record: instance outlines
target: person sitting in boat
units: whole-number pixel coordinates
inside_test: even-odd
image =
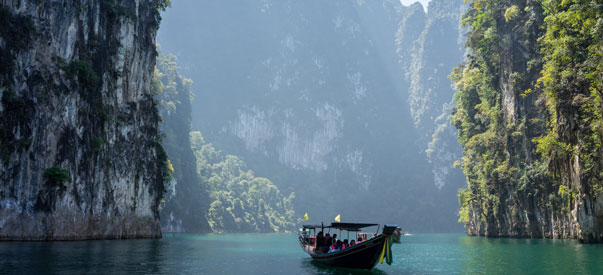
[[[363,240],[362,236],[358,236],[357,241],[356,243],[360,243],[364,241]]]
[[[355,240],[351,240],[350,245],[350,246],[354,246],[356,244]]]
[[[334,252],[338,250],[337,247],[337,242],[334,240],[332,240],[331,247],[330,245],[328,253]]]
[[[329,250],[329,248],[332,243],[332,239],[329,233],[327,233],[324,238],[325,246],[323,248],[323,253],[327,253]]]
[[[337,234],[334,234],[332,237],[333,240],[336,241],[337,241]]]
[[[344,249],[349,247],[348,239],[344,239],[344,241],[343,241],[341,249]]]
[[[321,230],[316,236],[316,243],[315,252],[317,253],[321,253],[323,252],[323,248],[325,245],[325,241],[323,236],[323,232]]]
[[[341,240],[337,240],[336,243],[336,250],[340,250],[342,246],[342,244]]]

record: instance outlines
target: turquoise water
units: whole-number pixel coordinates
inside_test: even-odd
[[[154,240],[87,241],[78,242],[30,243],[16,242],[0,243],[0,273],[29,274],[237,274],[450,274],[458,273],[507,274],[603,274],[603,245],[584,245],[572,240],[491,239],[453,234],[420,234],[404,236],[401,244],[393,245],[394,264],[379,264],[371,272],[325,267],[311,261],[298,245],[296,235],[290,234],[207,234],[203,235],[185,234],[164,234],[164,239]]]

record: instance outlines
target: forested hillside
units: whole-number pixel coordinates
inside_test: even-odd
[[[461,206],[460,221],[466,222],[469,235],[520,237],[576,238],[586,242],[601,242],[603,230],[602,156],[601,152],[602,130],[602,69],[603,6],[596,1],[474,1],[461,21],[470,29],[466,44],[469,50],[467,61],[455,69],[452,75],[458,92],[455,96],[457,106],[453,112],[453,123],[458,129],[458,138],[464,149],[464,156],[460,162],[467,177],[468,187],[458,193]]]
[[[189,134],[197,162],[197,170],[201,176],[202,181],[208,186],[211,198],[209,211],[206,218],[214,232],[275,232],[289,230],[293,230],[295,225],[292,204],[295,194],[291,193],[287,196],[282,195],[278,188],[269,179],[255,176],[253,171],[248,169],[245,163],[238,157],[231,155],[224,155],[210,144],[206,144],[200,132],[196,131]]]

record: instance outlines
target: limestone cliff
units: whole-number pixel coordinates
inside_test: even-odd
[[[62,240],[108,238],[160,237],[158,206],[164,191],[164,180],[168,175],[166,169],[166,156],[160,144],[158,129],[158,116],[150,86],[156,54],[155,36],[159,23],[159,10],[166,5],[163,1],[124,0],[56,1],[2,0],[0,7],[0,93],[2,100],[0,111],[0,240]]]
[[[460,18],[466,7],[462,2],[444,0],[430,0],[428,8],[429,12],[425,13],[421,5],[416,3],[403,10],[404,14],[396,34],[396,43],[399,62],[405,73],[405,80],[408,87],[408,102],[412,119],[415,127],[422,136],[420,140],[420,146],[425,152],[431,164],[434,184],[440,189],[453,182],[462,182],[462,176],[458,169],[453,169],[451,163],[461,155],[461,149],[456,140],[456,132],[450,121],[450,113],[454,104],[453,99],[454,91],[448,78],[451,69],[463,60],[464,29],[459,24]]]
[[[457,68],[452,76],[459,91],[455,97],[457,105],[453,112],[453,123],[458,128],[459,142],[464,146],[464,155],[461,162],[469,186],[459,192],[461,221],[466,223],[468,234],[493,237],[574,238],[584,242],[601,242],[603,238],[603,203],[601,181],[601,78],[583,76],[600,75],[600,63],[601,42],[600,28],[589,24],[601,18],[601,12],[593,10],[586,4],[542,3],[538,1],[474,1],[463,18],[463,23],[471,29],[467,39],[468,61]],[[567,9],[571,15],[563,14]]]

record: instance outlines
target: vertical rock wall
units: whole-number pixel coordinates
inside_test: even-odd
[[[158,131],[158,116],[150,86],[156,53],[155,36],[160,20],[158,9],[161,2],[148,0],[33,1],[3,0],[0,6],[0,95],[2,99],[0,113],[0,240],[59,240],[105,238],[160,237],[158,206],[164,187],[166,155],[161,146]]]
[[[462,162],[468,185],[459,192],[461,222],[466,222],[468,235],[495,237],[554,238],[575,238],[582,242],[594,243],[603,241],[603,201],[600,190],[600,135],[596,127],[600,118],[588,112],[587,104],[590,99],[585,94],[589,83],[581,83],[578,77],[562,81],[555,79],[560,91],[551,90],[551,79],[576,74],[569,65],[562,66],[563,74],[546,76],[558,59],[550,57],[551,48],[543,48],[547,32],[561,9],[545,11],[545,5],[538,1],[512,1],[473,2],[462,20],[470,29],[467,39],[468,61],[456,68],[452,76],[459,91],[455,97],[457,105],[453,112],[453,122],[458,129],[459,141],[464,147]],[[563,49],[564,59],[591,74],[593,70],[584,69],[588,62],[578,63],[590,43],[582,42],[579,47]],[[560,38],[568,41],[579,38],[572,28],[583,29],[579,23],[572,26],[564,26],[572,39]],[[573,17],[584,18],[580,14]]]
[[[466,5],[457,1],[441,0],[430,0],[427,14],[418,2],[403,10],[405,13],[396,34],[396,45],[400,64],[404,71],[408,88],[408,101],[411,115],[415,127],[422,136],[419,142],[420,148],[424,150],[432,167],[433,183],[441,190],[447,184],[462,182],[462,176],[457,169],[453,169],[452,163],[461,156],[461,149],[456,140],[456,132],[450,121],[450,113],[454,104],[453,99],[454,92],[448,77],[452,68],[463,61],[465,30],[459,24],[461,16],[466,9]]]

